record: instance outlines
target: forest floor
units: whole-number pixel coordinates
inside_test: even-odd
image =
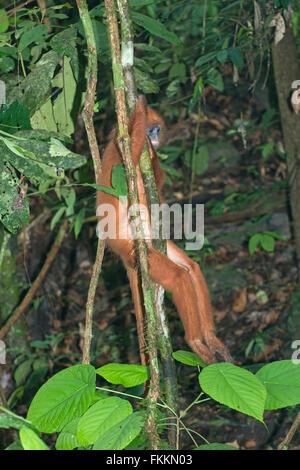
[[[281,139],[277,115],[269,126],[267,111],[271,117],[270,105],[262,106],[261,99],[251,95],[246,85],[221,96],[212,90],[207,95],[200,128],[200,138],[206,139],[212,156],[205,174],[196,177],[193,192],[193,200],[205,203],[205,232],[208,242],[201,254],[191,254],[200,264],[208,283],[211,294],[218,336],[226,343],[237,365],[257,367],[261,364],[283,359],[291,359],[291,343],[286,334],[287,307],[290,295],[295,287],[296,273],[293,245],[291,239],[285,183],[286,169],[285,162],[280,153]],[[45,333],[52,341],[47,359],[52,365],[51,374],[80,360],[86,296],[95,252],[95,224],[89,222],[84,227],[77,241],[71,233],[67,237],[38,293],[39,301],[27,317],[30,340],[43,340]],[[95,307],[93,349],[93,364],[98,367],[109,362],[139,363],[134,312],[126,274],[119,260],[107,250],[98,289]],[[251,418],[211,401],[190,408],[184,424],[211,442],[230,443],[241,449],[275,449],[285,436],[299,408],[293,407],[265,413],[265,426]],[[43,223],[37,224],[31,231],[26,252],[35,254],[26,259],[27,276],[33,279],[41,265],[52,238],[47,216]],[[181,410],[190,404],[199,392],[197,369],[177,363],[177,368]],[[173,305],[167,295],[166,305],[174,349],[189,350],[185,342],[183,329]],[[266,251],[259,247],[250,257],[248,243],[251,235],[266,231],[275,232],[285,239],[276,239],[274,251]],[[166,186],[164,196],[168,202],[183,201],[188,193],[183,180],[174,180],[171,186]],[[196,116],[187,119],[183,116],[180,124],[186,131],[192,148]],[[252,127],[243,134],[243,128],[233,134],[229,132],[241,117]],[[194,446],[189,436],[182,431],[181,442],[183,448],[190,449]],[[77,151],[88,152],[80,134],[77,139]],[[37,200],[31,204],[36,215],[44,209]],[[291,448],[300,448],[299,432],[292,441]],[[271,204],[271,210],[262,208],[262,198],[269,195],[266,204]],[[24,254],[20,245],[20,266],[24,265]],[[198,445],[204,443],[199,436],[194,436]],[[89,204],[93,207],[94,195],[90,196]],[[185,179],[189,178],[189,170],[185,169]],[[231,211],[237,215],[230,218]]]

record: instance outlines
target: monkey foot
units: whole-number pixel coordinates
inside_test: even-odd
[[[190,346],[195,353],[199,355],[203,361],[207,364],[212,364],[218,362],[233,362],[232,358],[229,352],[223,343],[219,340],[216,337],[213,333],[209,333],[205,335],[206,347],[199,338],[187,341]]]
[[[219,358],[214,362],[233,362],[233,360],[228,350],[224,344],[211,332],[204,334],[205,340],[205,342],[209,349],[212,353],[214,357]]]

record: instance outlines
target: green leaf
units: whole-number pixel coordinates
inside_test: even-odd
[[[66,207],[64,206],[62,207],[60,207],[52,219],[50,225],[50,230],[53,230],[56,225],[61,218],[64,213],[66,209]]]
[[[66,215],[67,217],[73,215],[74,213],[74,205],[76,201],[76,193],[74,188],[62,188],[61,191],[61,193],[65,200],[67,208],[66,211]]]
[[[217,60],[223,65],[227,59],[228,55],[228,51],[226,50],[222,50],[217,53]]]
[[[178,351],[172,353],[173,358],[179,362],[180,362],[187,365],[194,366],[198,366],[205,367],[206,365],[200,357],[196,354],[188,351],[178,350]]]
[[[19,180],[13,167],[9,163],[4,161],[5,157],[9,154],[13,160],[13,155],[2,142],[0,142],[0,216],[0,220],[3,224],[10,232],[15,234],[23,225],[29,223],[29,205],[28,198],[25,198],[19,193],[18,188],[20,185]],[[1,156],[4,160],[1,161]]]
[[[77,426],[80,418],[76,418],[64,426],[57,439],[55,446],[57,450],[71,450],[77,447],[80,445],[77,439]]]
[[[7,429],[11,427],[17,429],[21,429],[24,425],[26,421],[24,418],[20,417],[9,410],[7,410],[3,407],[0,407],[0,409],[4,412],[0,413],[0,428],[4,428]]]
[[[12,134],[19,130],[30,130],[31,128],[28,110],[23,106],[21,102],[15,101],[9,106],[3,104],[0,114],[0,129]]]
[[[263,423],[263,414],[266,395],[266,389],[258,379],[251,372],[228,363],[211,364],[203,369],[199,375],[199,383],[204,392],[211,396],[215,400],[232,408],[255,418]]]
[[[223,78],[220,72],[216,69],[213,68],[209,70],[207,76],[207,83],[211,84],[213,87],[219,91],[223,91],[224,89],[224,85]]]
[[[33,359],[30,359],[26,360],[20,364],[19,364],[14,373],[14,378],[17,386],[18,386],[23,383],[30,372],[32,367]]]
[[[71,26],[58,33],[52,37],[50,41],[50,45],[52,49],[60,54],[63,54],[67,56],[72,58],[76,58],[76,45],[75,41],[77,36],[78,28],[71,24]]]
[[[205,444],[201,445],[194,449],[195,450],[239,450],[235,447],[227,444],[217,443],[208,443],[210,444]]]
[[[256,377],[263,383],[267,391],[267,395],[265,409],[270,410],[296,405],[300,403],[300,364],[294,364],[292,360],[284,360],[271,363],[264,366],[256,373]]]
[[[112,397],[100,400],[88,409],[86,413],[80,418],[77,429],[77,438],[81,445],[85,447],[95,443],[98,438],[113,426],[121,421],[131,414],[132,414],[132,405],[127,401],[117,397]]]
[[[117,197],[123,196],[127,196],[128,192],[127,186],[126,173],[125,168],[123,164],[118,164],[113,166],[112,171],[112,186],[114,190]]]
[[[77,239],[83,225],[85,217],[86,209],[86,208],[82,207],[76,217],[74,226],[74,230],[75,238]]]
[[[264,146],[258,147],[262,149],[262,155],[264,160],[267,160],[269,156],[273,153],[274,147],[274,143],[275,142],[271,141],[263,145]]]
[[[25,426],[21,428],[20,433],[20,439],[24,450],[49,450],[48,446],[45,444],[33,430]]]
[[[269,252],[273,252],[274,250],[275,245],[275,241],[273,237],[268,234],[265,234],[265,233],[261,235],[261,245],[263,249]]]
[[[33,129],[43,130],[53,132],[57,132],[57,125],[54,118],[53,111],[53,103],[50,97],[45,103],[41,105],[39,109],[35,111],[35,112],[31,117],[30,122]]]
[[[217,51],[214,51],[204,55],[197,59],[196,63],[195,61],[195,66],[197,67],[202,65],[206,63],[211,61],[212,60],[216,57]]]
[[[7,16],[6,10],[4,9],[0,9],[0,33],[3,33],[7,31],[9,27],[9,20]]]
[[[196,153],[194,157],[194,162],[193,159],[193,154],[191,150],[187,150],[184,155],[184,157],[185,161],[190,168],[194,168],[194,170],[197,175],[201,175],[202,174],[207,170],[209,162],[209,151],[207,145],[203,145],[198,148],[198,152]]]
[[[166,27],[159,21],[142,14],[136,12],[132,12],[131,14],[133,22],[143,27],[152,34],[161,38],[173,44],[178,46],[182,45],[180,39],[173,33],[168,31]]]
[[[203,77],[199,77],[194,87],[193,96],[194,101],[195,101],[202,96],[204,88],[204,84]]]
[[[19,92],[23,92],[23,96],[22,100],[23,104],[29,111],[31,116],[48,98],[51,87],[51,81],[61,56],[52,50],[45,53],[41,58],[34,66],[31,72],[24,79],[19,86]]]
[[[27,419],[31,421],[40,431],[49,433],[60,431],[67,423],[83,414],[89,406],[94,397],[95,389],[95,369],[90,365],[76,365],[67,369],[60,371],[47,381],[38,391],[32,401],[28,411]]]
[[[256,248],[260,245],[261,241],[261,234],[256,234],[252,236],[249,241],[248,247],[250,255],[251,255],[255,252]]]
[[[58,132],[64,135],[70,136],[75,131],[75,124],[72,118],[75,98],[78,91],[78,88],[73,73],[71,65],[71,58],[66,57],[63,63],[63,67],[60,73],[56,75],[52,82],[52,86],[60,88],[62,90],[55,100],[53,107],[53,113]]]
[[[35,26],[29,30],[28,30],[22,34],[19,43],[18,48],[21,52],[22,51],[28,46],[34,42],[37,43],[41,42],[44,40],[44,36],[47,32],[49,26],[40,24],[40,25]]]
[[[135,365],[121,364],[111,363],[113,364],[108,364],[97,369],[96,373],[104,378],[111,383],[116,384],[120,384],[126,387],[133,387],[142,383],[149,379],[149,372],[147,367],[142,365]]]
[[[244,63],[243,58],[239,50],[239,49],[232,47],[228,49],[228,54],[231,61],[240,71],[243,67]]]
[[[184,63],[176,63],[172,65],[169,71],[169,77],[168,75],[169,80],[174,80],[172,79],[177,78],[181,79],[186,77],[186,68]]]
[[[121,450],[125,448],[140,432],[144,424],[144,418],[140,412],[135,412],[130,415],[126,418],[109,429],[98,438],[93,447],[93,450]]]

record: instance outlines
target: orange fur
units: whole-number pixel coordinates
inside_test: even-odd
[[[190,347],[207,363],[215,363],[218,353],[222,360],[231,361],[231,356],[221,341],[215,336],[215,332],[208,289],[205,280],[197,263],[192,260],[171,241],[167,240],[167,256],[162,255],[151,246],[151,240],[147,240],[149,257],[149,271],[151,278],[171,293],[184,326],[186,340]],[[141,357],[144,365],[147,361],[143,331],[143,317],[142,295],[138,283],[138,272],[135,242],[130,237],[123,239],[117,237],[116,239],[109,239],[108,243],[112,250],[121,257],[127,271],[131,286],[136,311]],[[130,120],[129,131],[131,137],[133,161],[137,171],[139,196],[141,203],[147,205],[142,179],[138,164],[146,138],[148,128],[156,124],[164,127],[163,121],[153,109],[148,108],[144,97],[139,97],[135,110]],[[123,162],[116,141],[116,132],[108,145],[103,156],[102,172],[99,184],[111,187],[112,166]],[[163,183],[163,172],[160,167],[157,155],[148,138],[149,148],[157,186],[159,191]],[[119,212],[119,202],[117,198],[103,191],[97,191],[97,207],[101,204],[113,204],[116,209],[118,220]],[[127,224],[127,208],[123,207],[121,216],[122,223]],[[120,227],[117,219],[117,234]]]

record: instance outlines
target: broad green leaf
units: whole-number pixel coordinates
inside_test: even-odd
[[[9,27],[9,20],[7,16],[6,10],[4,9],[0,9],[0,33],[2,33],[6,32]]]
[[[223,78],[220,72],[216,69],[213,68],[208,71],[207,79],[207,83],[211,84],[213,87],[219,91],[223,91],[224,89],[224,85]]]
[[[239,49],[232,47],[228,49],[228,54],[230,59],[235,66],[240,70],[243,68],[244,63],[243,58],[239,50]]]
[[[104,378],[111,383],[116,384],[120,384],[126,387],[133,387],[142,383],[146,381],[149,377],[148,367],[142,365],[138,365],[120,364],[112,363],[101,367],[96,370],[96,373],[100,375]]]
[[[19,439],[15,441],[7,447],[6,446],[5,450],[10,451],[10,450],[14,451],[19,450],[23,451],[24,450]]]
[[[31,128],[28,110],[23,106],[21,102],[15,100],[10,106],[6,105],[3,105],[0,112],[0,129],[8,132],[12,134],[20,130],[30,130]]]
[[[75,125],[72,116],[72,111],[74,106],[74,102],[77,91],[77,86],[70,63],[72,59],[66,57],[63,62],[63,67],[61,72],[54,77],[52,85],[61,89],[62,90],[55,100],[53,107],[53,112],[55,121],[57,124],[57,129],[60,134],[69,136],[75,131]]]
[[[248,247],[250,255],[251,255],[255,252],[256,248],[260,245],[261,241],[261,234],[256,234],[252,236],[251,236]]]
[[[150,33],[178,46],[182,44],[179,38],[173,33],[167,30],[167,28],[159,21],[142,14],[136,12],[132,12],[131,14],[133,22],[143,27],[150,32]]]
[[[57,132],[57,125],[54,118],[53,111],[53,103],[50,97],[45,103],[41,105],[39,109],[35,111],[35,112],[30,119],[30,122],[33,129],[38,129],[53,132]]]
[[[33,115],[36,110],[39,109],[42,104],[48,100],[49,94],[51,87],[51,81],[61,56],[52,50],[45,53],[41,58],[34,66],[31,72],[24,79],[19,86],[19,91],[23,93],[23,97],[22,101],[24,106],[29,110],[30,115]]]
[[[270,410],[296,405],[300,403],[300,364],[294,364],[292,360],[282,360],[273,362],[264,366],[256,373],[256,377],[263,383],[267,391],[267,395],[265,409]]]
[[[172,65],[169,71],[169,77],[168,75],[169,80],[173,80],[175,78],[180,78],[178,79],[185,78],[186,76],[186,68],[184,63],[176,63]]]
[[[32,358],[26,360],[20,364],[19,364],[14,373],[14,378],[17,386],[18,386],[23,383],[30,372],[32,368],[33,359]]]
[[[43,133],[32,130],[26,131],[20,131],[12,137],[8,138],[0,135],[0,161],[10,162],[13,167],[23,174],[37,185],[46,181],[50,178],[55,179],[62,179],[61,173],[57,170],[76,168],[87,162],[85,157],[72,152],[64,146],[62,142],[53,137],[49,138],[49,134],[43,139]]]
[[[211,61],[216,57],[217,51],[213,51],[204,55],[197,59],[196,63],[195,64],[196,67],[204,64]]]
[[[33,430],[25,426],[20,429],[20,438],[22,446],[24,450],[49,450],[48,446],[47,446]]]
[[[71,26],[58,33],[52,37],[50,41],[50,45],[52,49],[60,54],[63,54],[67,56],[72,58],[76,58],[76,45],[75,41],[77,36],[78,28],[71,24]]]
[[[132,413],[132,405],[127,401],[117,397],[111,397],[100,400],[90,407],[84,415],[80,418],[77,429],[77,438],[81,445],[85,447],[95,443],[98,438],[116,424],[124,419]]]
[[[15,414],[9,410],[7,410],[3,407],[0,407],[0,408],[2,412],[0,412],[0,428],[5,428],[7,429],[11,427],[16,429],[20,429],[26,424],[26,420],[23,418]]]
[[[205,367],[206,365],[200,357],[196,354],[188,351],[178,350],[178,351],[172,353],[173,358],[179,362],[180,362],[187,365],[194,366],[198,366]]]
[[[140,432],[144,425],[144,418],[140,412],[134,412],[126,418],[109,429],[98,438],[93,447],[93,450],[121,450],[125,448]]]
[[[199,382],[202,390],[218,402],[226,405],[231,408],[253,417],[263,422],[263,415],[266,396],[266,389],[254,374],[248,371],[228,363],[211,364],[203,369],[199,375]]]
[[[125,169],[123,164],[118,164],[113,166],[112,171],[112,187],[106,187],[96,184],[83,183],[81,186],[87,186],[95,188],[93,189],[101,190],[116,197],[127,196],[128,194],[127,184],[126,177]]]
[[[24,426],[24,423],[20,423],[15,420],[15,418],[4,413],[0,413],[0,428],[3,428],[7,429],[11,427],[15,427],[14,424],[20,425],[20,427]]]
[[[25,31],[21,36],[18,46],[18,50],[22,51],[28,46],[34,42],[35,43],[41,42],[44,40],[44,36],[47,32],[48,26],[46,25],[41,24],[35,26],[29,30]]]
[[[117,195],[117,197],[123,196],[127,196],[128,192],[127,185],[125,168],[123,164],[117,164],[119,165],[114,165],[112,169],[112,185]]]
[[[55,446],[57,450],[71,450],[77,447],[80,445],[77,439],[77,426],[80,418],[76,418],[70,422],[63,428],[58,437]]]
[[[199,147],[198,152],[195,154],[193,162],[193,155],[191,150],[187,150],[184,155],[185,161],[189,167],[194,169],[195,173],[198,175],[200,175],[204,173],[208,167],[209,161],[209,153],[207,145],[203,145]]]
[[[264,233],[261,237],[261,245],[263,249],[269,252],[273,252],[274,251],[275,241],[273,237],[269,235]]]
[[[204,173],[208,167],[209,161],[209,153],[208,149],[206,145],[201,145],[198,149],[196,156],[195,166],[195,170],[196,174],[200,175]]]
[[[201,445],[194,449],[195,450],[237,450],[237,448],[233,446],[227,444],[217,443],[208,443],[210,444],[205,444]]]
[[[93,399],[95,391],[95,369],[90,365],[76,365],[67,369],[60,371],[47,381],[38,391],[34,397],[29,408],[27,417],[40,431],[49,433],[60,431],[67,423],[83,414],[89,406]]]
[[[149,73],[144,70],[140,70],[139,68],[135,66],[134,69],[134,75],[136,83],[137,88],[143,92],[145,94],[154,93],[158,93],[160,89],[156,81],[152,79]]]
[[[228,56],[228,51],[226,50],[222,50],[217,53],[217,60],[222,64],[224,64]]]

